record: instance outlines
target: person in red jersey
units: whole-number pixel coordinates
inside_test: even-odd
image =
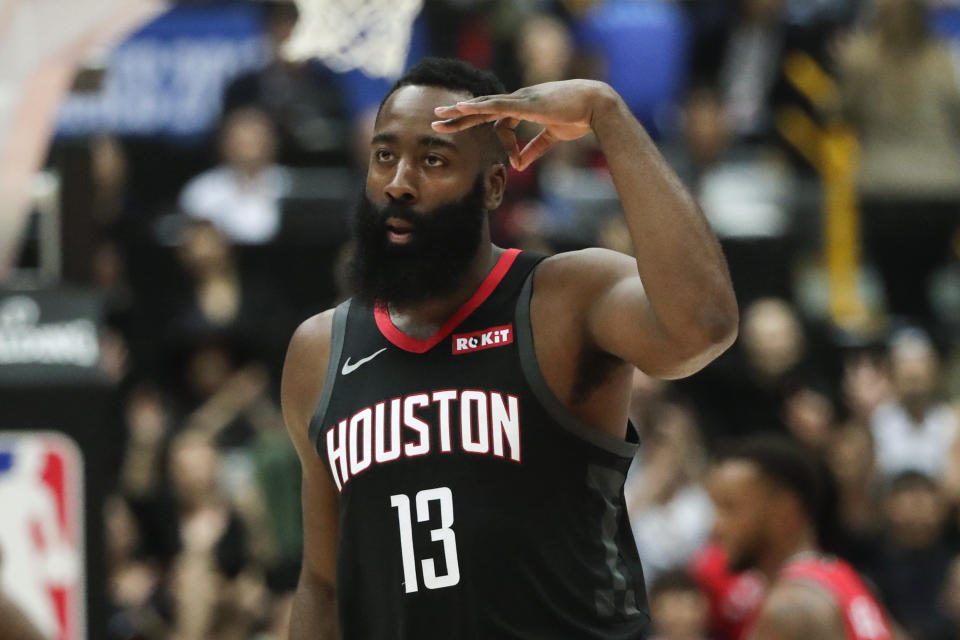
[[[746,442],[723,458],[711,474],[707,485],[715,505],[714,535],[717,541],[728,553],[730,570],[734,572],[756,569],[764,576],[769,586],[766,598],[743,636],[751,640],[893,640],[895,634],[884,610],[855,571],[843,560],[822,553],[817,543],[817,526],[821,512],[822,478],[815,461],[796,445],[783,439],[757,438]]]
[[[738,640],[744,637],[751,621],[764,600],[766,583],[756,570],[735,573],[730,570],[726,551],[716,543],[711,541],[691,558],[687,570],[707,598],[709,610],[709,620],[711,635],[715,640]]]

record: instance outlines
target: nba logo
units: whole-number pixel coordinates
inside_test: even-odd
[[[63,435],[50,432],[0,432],[0,588],[50,640],[83,640],[86,634],[83,549],[82,456],[73,441]]]

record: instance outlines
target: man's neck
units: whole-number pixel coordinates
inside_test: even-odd
[[[470,299],[494,267],[504,250],[493,245],[488,238],[484,238],[458,288],[449,294],[404,307],[390,306],[388,311],[395,326],[409,336],[420,339],[431,336]]]
[[[813,554],[819,551],[812,532],[804,532],[798,536],[784,542],[769,551],[759,568],[767,580],[768,584],[772,584],[776,579],[780,571],[790,562],[803,554]]]

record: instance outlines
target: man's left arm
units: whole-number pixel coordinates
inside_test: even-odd
[[[738,321],[737,305],[725,260],[717,239],[696,202],[658,151],[652,140],[618,95],[603,84],[591,117],[591,128],[598,138],[622,203],[636,258],[634,268],[615,268],[609,256],[610,285],[593,305],[588,328],[598,347],[663,377],[681,377],[696,372],[725,350],[735,340]],[[646,316],[640,320],[647,335],[637,336],[637,314]]]
[[[738,316],[736,301],[723,253],[702,212],[618,94],[607,84],[595,81],[575,80],[536,85],[505,96],[485,96],[437,110],[437,115],[448,119],[434,125],[440,131],[457,130],[485,122],[494,122],[515,167],[522,170],[558,141],[574,139],[592,131],[596,134],[622,202],[636,260],[609,251],[591,250],[563,258],[562,279],[571,303],[581,308],[588,338],[598,347],[658,377],[675,378],[693,374],[725,350],[737,336]],[[520,119],[536,122],[545,127],[523,150],[518,149],[511,130]]]

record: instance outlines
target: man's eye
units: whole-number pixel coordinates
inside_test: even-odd
[[[375,151],[375,158],[377,161],[384,162],[389,161],[393,157],[391,152],[384,149],[379,150]]]
[[[425,160],[425,163],[429,166],[434,167],[441,166],[446,163],[443,158],[439,156],[433,155],[428,155]]]

